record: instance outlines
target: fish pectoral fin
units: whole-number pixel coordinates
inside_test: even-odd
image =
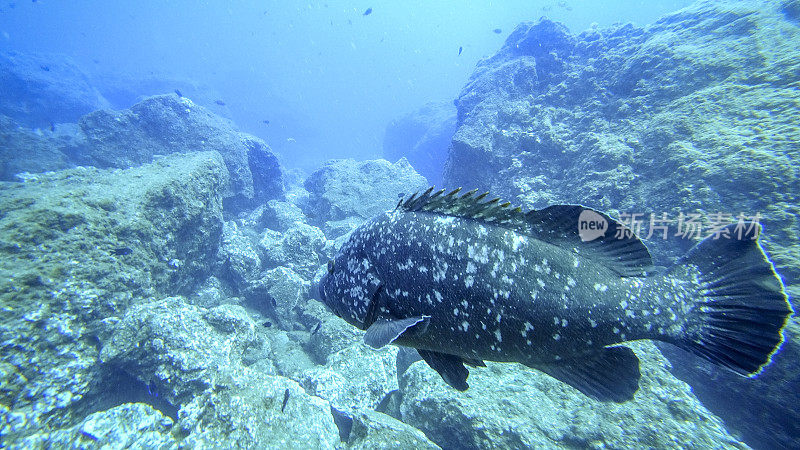
[[[597,355],[560,361],[556,363],[533,365],[533,367],[577,389],[586,395],[601,401],[610,401],[621,403],[632,399],[638,388],[638,382],[640,377],[639,360],[630,348],[622,346],[606,347]]]
[[[415,332],[424,332],[427,326],[430,316],[419,316],[409,318],[393,320],[379,319],[374,322],[367,330],[364,339],[365,343],[371,347],[378,349],[383,347],[391,343],[405,333],[409,332],[413,328]]]
[[[465,391],[469,386],[466,381],[469,374],[469,370],[465,367],[461,358],[457,356],[426,350],[418,349],[418,352],[425,362],[438,373],[447,384],[459,391]]]

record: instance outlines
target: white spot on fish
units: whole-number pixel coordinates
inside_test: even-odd
[[[495,333],[494,333],[498,342],[502,342],[502,337],[501,333],[499,329],[495,330]]]
[[[608,286],[604,284],[596,283],[594,285],[594,289],[597,291],[602,292],[606,292],[608,288]]]
[[[455,217],[451,216],[437,216],[435,220],[436,224],[444,225],[448,225],[452,224],[455,220]]]
[[[513,251],[517,251],[521,245],[527,243],[527,238],[523,236],[517,235],[519,234],[514,234],[512,238],[512,249]]]

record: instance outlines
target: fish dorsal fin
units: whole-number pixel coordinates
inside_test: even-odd
[[[504,227],[563,248],[604,265],[622,276],[641,276],[652,270],[652,260],[648,250],[629,228],[603,213],[581,205],[553,205],[540,210],[522,211],[519,207],[511,208],[509,202],[502,202],[498,197],[487,201],[488,192],[478,195],[476,189],[460,195],[460,188],[445,194],[445,190],[434,191],[432,187],[421,193],[417,193],[398,203],[396,210],[411,212],[427,212],[475,220]],[[604,228],[585,231],[579,228],[585,223],[594,222]]]

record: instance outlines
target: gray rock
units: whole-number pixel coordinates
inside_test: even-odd
[[[128,167],[150,162],[154,156],[208,150],[218,151],[222,155],[229,172],[231,183],[225,206],[235,212],[284,195],[283,176],[277,160],[265,143],[257,138],[237,131],[230,122],[217,116],[186,98],[180,98],[175,95],[162,95],[148,98],[134,105],[130,109],[117,112],[106,110],[97,111],[82,118],[79,124],[86,137],[85,149],[77,159],[78,163],[106,167]]]
[[[140,403],[126,403],[107,410],[91,414],[74,427],[54,431],[47,433],[38,433],[12,444],[9,448],[103,448],[116,449],[139,448],[177,448],[179,442],[171,433],[173,421],[148,405]]]
[[[634,347],[642,361],[640,389],[632,401],[619,404],[598,402],[587,397],[578,391],[540,372],[517,364],[487,363],[488,368],[471,368],[469,378],[470,388],[464,392],[458,392],[446,385],[439,375],[422,362],[414,363],[401,379],[402,402],[400,408],[403,422],[421,429],[432,440],[444,448],[524,447],[529,448],[718,448],[746,447],[728,433],[719,419],[704,408],[692,394],[689,386],[673,377],[668,371],[666,361],[651,343],[640,343]]]
[[[46,425],[52,429],[71,427],[83,418],[86,397],[104,397],[99,387],[108,374],[98,360],[97,339],[107,339],[129,306],[161,292],[178,292],[190,290],[210,273],[222,227],[222,197],[228,174],[218,152],[176,155],[142,167],[115,171],[81,168],[39,175],[22,183],[0,183],[0,297],[0,345],[4,350],[0,373],[6,419],[0,425],[3,438],[12,441],[41,430]]]
[[[24,172],[35,173],[65,169],[73,166],[67,154],[70,150],[74,150],[79,144],[79,138],[67,131],[68,127],[61,126],[56,127],[32,130],[24,127],[9,117],[0,115],[0,181],[21,181],[16,175]]]
[[[194,305],[205,308],[212,308],[221,305],[227,298],[221,282],[217,277],[211,276],[188,298],[188,302]]]
[[[292,203],[275,200],[270,200],[264,209],[259,221],[259,225],[280,232],[284,232],[296,224],[307,222],[305,216],[300,208]]]
[[[42,55],[26,54],[12,51],[0,53],[0,114],[6,115],[31,128],[49,128],[53,123],[76,122],[83,115],[102,108],[106,108],[110,105],[91,84],[86,74],[68,57],[61,55]]]
[[[264,330],[271,343],[271,358],[279,374],[302,383],[305,371],[315,367],[315,363],[304,350],[303,345],[307,339],[307,333],[286,331],[274,326]]]
[[[263,260],[266,268],[274,268],[280,266],[287,266],[305,278],[309,280],[325,260],[327,242],[324,234],[319,228],[303,223],[297,223],[283,233],[279,233],[268,229],[264,233],[258,245],[263,255]]]
[[[306,281],[291,269],[286,267],[280,267],[269,270],[249,288],[247,295],[250,299],[251,304],[256,305],[260,310],[271,312],[273,317],[277,320],[280,327],[285,330],[292,330],[298,318],[298,307],[307,300],[310,285]]]
[[[372,410],[359,410],[352,414],[353,423],[347,445],[347,449],[439,449],[440,447],[432,442],[419,430],[389,416]]]
[[[242,308],[235,305],[224,305],[207,310],[188,304],[181,298],[174,297],[133,306],[118,324],[110,341],[104,343],[100,356],[104,363],[121,368],[146,384],[155,386],[162,396],[175,406],[190,401],[195,395],[220,385],[229,385],[234,372],[240,365],[244,348],[256,343],[255,325]]]
[[[391,122],[387,127],[383,143],[383,154],[386,159],[393,161],[405,157],[413,167],[431,183],[437,185],[441,183],[443,170],[451,140],[456,128],[456,110],[451,101],[444,103],[430,103],[416,111]]]
[[[330,411],[330,403],[320,398],[306,394],[298,384],[285,378],[251,373],[242,377],[228,389],[212,391],[196,397],[180,411],[179,428],[188,435],[181,444],[189,448],[304,448],[327,449],[338,448],[339,434]]]
[[[325,367],[318,367],[305,371],[302,384],[306,391],[329,401],[337,409],[344,412],[367,409],[375,409],[390,392],[398,389],[396,366],[397,347],[389,346],[377,351],[361,343],[345,348],[329,356]]]
[[[311,335],[305,347],[311,358],[319,364],[326,364],[329,356],[355,344],[363,344],[363,332],[352,326],[333,314],[320,301],[310,300],[303,306],[301,318],[311,330],[319,325],[317,332]]]
[[[221,246],[219,250],[219,260],[222,262],[224,269],[230,276],[231,281],[240,289],[244,289],[249,284],[255,282],[259,275],[261,268],[261,260],[259,255],[249,237],[242,232],[236,222],[232,221],[224,222]]]
[[[403,158],[393,164],[385,160],[374,160],[359,162],[352,160],[334,160],[327,163],[320,169],[311,174],[306,180],[305,185],[310,194],[308,201],[302,206],[311,223],[321,226],[331,240],[336,237],[328,223],[332,221],[338,221],[354,217],[358,220],[363,221],[377,214],[394,208],[400,197],[428,188],[428,182],[413,169],[407,160]]]

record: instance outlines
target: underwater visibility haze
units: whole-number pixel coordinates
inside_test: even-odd
[[[0,446],[6,448],[800,448],[800,331],[795,314],[800,276],[800,0],[674,1],[291,2],[268,1],[72,2],[0,1]]]

